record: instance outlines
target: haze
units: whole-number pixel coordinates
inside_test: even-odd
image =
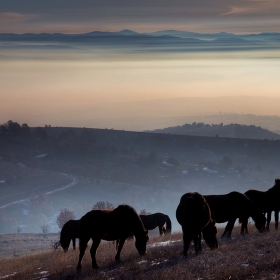
[[[179,124],[173,121],[178,117],[225,113],[268,115],[278,115],[277,105],[280,99],[280,85],[278,81],[280,72],[279,33],[259,33],[264,32],[280,32],[279,15],[280,5],[278,1],[270,0],[226,1],[214,0],[207,6],[204,1],[148,1],[134,2],[123,0],[117,4],[113,1],[80,1],[78,6],[75,1],[16,1],[1,1],[0,16],[0,33],[49,33],[34,39],[26,39],[22,36],[7,39],[5,34],[0,38],[0,95],[1,101],[0,122],[3,123],[10,119],[33,126],[42,126],[47,123],[56,126],[79,126],[136,130],[152,129]],[[90,41],[77,38],[59,41],[57,31],[66,34],[84,33],[94,31],[118,31],[129,28],[139,33],[125,31],[112,37],[105,33],[95,42],[96,33],[92,33]],[[174,33],[175,30],[198,32],[188,34]],[[261,34],[257,36],[239,37],[240,34]],[[166,29],[170,30],[162,33],[150,33]],[[109,42],[101,41],[108,35]],[[127,38],[132,34],[130,42]]]

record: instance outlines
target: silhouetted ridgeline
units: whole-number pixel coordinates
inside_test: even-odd
[[[185,124],[181,126],[174,126],[161,129],[152,130],[151,132],[162,133],[166,133],[183,135],[206,136],[217,136],[235,138],[260,139],[271,139],[278,140],[280,139],[280,135],[278,134],[262,128],[260,126],[250,125],[231,124],[223,125],[223,123],[219,124],[211,124],[211,125],[203,123],[197,123],[195,122],[191,124]]]

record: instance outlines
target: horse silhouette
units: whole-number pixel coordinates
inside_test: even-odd
[[[275,229],[278,229],[278,225],[280,205],[280,179],[275,179],[275,183],[273,187],[270,188],[266,191],[252,190],[252,189],[245,192],[245,195],[253,201],[256,206],[260,209],[262,213],[267,213],[267,219],[265,228],[268,232],[269,228],[271,219],[271,214],[274,210],[275,216]],[[238,219],[241,224],[241,229],[240,233],[243,235],[248,233],[248,227],[247,229],[248,220],[249,216],[245,216]]]
[[[211,210],[211,216],[217,223],[221,223],[228,222],[222,235],[222,237],[231,237],[232,230],[234,226],[236,219],[245,216],[252,217],[255,222],[255,225],[259,232],[263,232],[265,227],[266,219],[261,211],[247,196],[241,193],[237,192],[232,192],[224,195],[204,195],[204,199],[205,198]]]
[[[61,230],[60,236],[60,240],[59,242],[65,252],[67,252],[70,245],[71,240],[72,240],[73,250],[77,249],[76,248],[76,238],[79,238],[80,236],[79,232],[80,230],[79,228],[80,224],[80,220],[70,220],[64,224]]]
[[[206,201],[203,196],[196,192],[191,193],[187,193],[182,196],[179,204],[176,210],[176,216],[177,220],[182,227],[183,234],[184,250],[184,255],[187,256],[190,244],[193,238],[195,250],[197,254],[201,249],[201,232],[203,233],[203,237],[208,246],[213,249],[218,247],[218,243],[216,238],[217,230],[215,224],[211,217],[211,211]]]
[[[119,240],[118,249],[114,260],[120,260],[120,253],[124,244],[125,240],[129,237],[131,233],[136,237],[135,246],[141,256],[147,253],[146,248],[146,244],[148,240],[148,231],[144,227],[142,221],[134,209],[128,205],[119,205],[115,210],[93,210],[84,215],[80,220],[80,248],[79,259],[77,269],[79,272],[81,269],[81,263],[89,240],[92,239],[92,245],[90,251],[92,262],[92,268],[99,268],[96,262],[96,251],[102,239],[103,240],[111,241],[115,240]]]
[[[171,233],[171,229],[172,225],[169,216],[162,213],[153,213],[155,214],[145,215],[140,215],[140,217],[143,223],[146,230],[152,230],[156,228],[157,226],[159,229],[159,234],[161,235]]]

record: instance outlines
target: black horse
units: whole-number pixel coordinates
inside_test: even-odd
[[[261,232],[263,232],[265,227],[266,219],[259,208],[245,195],[241,193],[237,192],[232,192],[224,195],[206,195],[204,196],[211,210],[211,216],[217,223],[221,223],[228,222],[223,234],[222,233],[222,237],[231,237],[231,233],[235,223],[236,219],[245,216],[252,217],[255,222],[256,228]]]
[[[206,201],[203,196],[196,192],[192,193],[187,193],[182,196],[179,204],[176,211],[176,216],[177,220],[182,227],[183,234],[184,248],[184,255],[187,256],[189,248],[192,238],[194,242],[195,252],[198,253],[201,249],[201,230],[203,234],[203,237],[210,248],[213,249],[218,247],[218,243],[216,238],[217,230],[214,222],[211,217],[211,212],[209,207]]]
[[[278,229],[279,212],[280,208],[280,179],[275,179],[275,183],[273,187],[272,187],[266,191],[253,190],[249,190],[245,192],[245,195],[251,199],[254,203],[261,211],[263,213],[267,213],[267,220],[265,228],[268,232],[269,228],[271,219],[271,214],[273,210],[275,214],[275,229]],[[239,232],[243,235],[248,233],[248,227],[247,229],[248,220],[248,216],[243,216],[245,217],[240,218],[241,228],[241,232]]]
[[[171,233],[171,221],[168,215],[166,215],[162,213],[153,213],[155,214],[145,215],[140,215],[140,217],[143,223],[145,228],[148,230],[152,230],[156,228],[157,226],[159,229],[159,233],[160,235],[168,233]],[[166,224],[166,228],[165,226]]]
[[[102,239],[108,241],[119,240],[118,249],[115,259],[120,261],[120,253],[125,241],[132,233],[136,237],[135,246],[141,256],[147,253],[146,248],[146,244],[148,240],[148,231],[146,231],[142,222],[135,210],[131,206],[125,205],[121,205],[113,210],[92,210],[83,216],[80,221],[80,251],[77,269],[79,272],[81,269],[81,263],[89,240],[92,239],[92,245],[90,250],[92,261],[92,268],[99,268],[96,262],[96,251]]]
[[[76,238],[79,238],[80,236],[79,232],[80,220],[70,220],[64,224],[61,231],[60,235],[60,239],[59,243],[62,247],[65,253],[66,252],[67,252],[71,241],[72,239],[73,249],[74,251],[76,247]]]

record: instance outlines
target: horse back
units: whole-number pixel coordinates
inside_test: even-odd
[[[208,223],[211,219],[211,213],[208,205],[205,199],[198,193],[187,193],[182,196],[179,204],[176,211],[176,216],[177,220],[182,227],[186,227],[195,229],[196,230],[200,230],[208,224]]]
[[[264,191],[254,190],[253,189],[246,191],[244,194],[259,208],[262,212],[266,212],[271,210],[271,208],[274,208],[275,203],[276,205],[277,196],[270,192]]]

